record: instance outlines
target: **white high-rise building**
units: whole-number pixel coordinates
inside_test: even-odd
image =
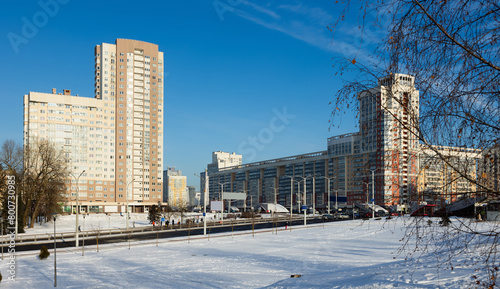
[[[143,212],[145,207],[162,201],[163,99],[163,53],[159,51],[156,44],[133,40],[117,39],[115,44],[104,43],[95,47],[95,98],[72,96],[69,90],[58,94],[54,88],[51,94],[31,92],[24,97],[24,115],[25,146],[38,137],[46,138],[53,141],[64,150],[72,174],[78,176],[85,170],[76,184],[76,177],[68,176],[66,211],[70,211],[75,204],[77,185],[80,204],[83,211],[125,212],[124,204],[128,201],[132,211]]]

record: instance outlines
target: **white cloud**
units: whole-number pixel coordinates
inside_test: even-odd
[[[247,1],[242,0],[242,4],[244,4],[251,7],[252,8],[257,11],[265,14],[275,19],[279,19],[281,18],[278,14],[271,10]]]
[[[351,27],[347,30],[343,29],[344,32],[349,31],[344,35],[348,36],[345,40],[338,38],[334,40],[332,32],[327,29],[327,26],[335,21],[335,17],[324,9],[319,7],[310,7],[303,3],[296,2],[292,5],[280,5],[273,9],[270,3],[265,7],[246,1],[241,1],[244,5],[236,7],[233,11],[236,15],[272,30],[278,31],[299,40],[326,51],[341,54],[348,58],[354,58],[367,61],[371,60],[368,51],[363,49],[367,45],[354,41],[359,36],[359,32],[353,31]],[[372,34],[366,36],[365,41],[368,40],[368,44],[374,40]]]

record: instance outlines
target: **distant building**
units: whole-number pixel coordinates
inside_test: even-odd
[[[481,158],[481,154],[480,150],[474,149],[451,147],[444,147],[434,146],[431,148],[422,149],[419,158],[419,165],[420,169],[418,181],[418,192],[417,200],[420,202],[425,202],[433,204],[441,204],[454,202],[461,197],[470,197],[474,196],[477,189],[476,184],[470,181],[477,179],[477,172],[476,165]],[[452,166],[456,167],[466,176],[460,176]],[[437,156],[438,152],[441,156]]]
[[[64,210],[70,212],[75,210],[76,188],[78,187],[81,210],[91,212],[124,212],[127,198],[130,210],[143,213],[147,207],[162,200],[163,96],[163,53],[158,50],[158,45],[140,41],[124,39],[117,39],[115,44],[103,43],[95,47],[95,98],[72,96],[70,89],[58,94],[55,88],[51,93],[31,92],[24,96],[24,144],[26,149],[37,138],[49,139],[64,151],[74,177],[68,177],[65,198]],[[77,182],[76,178],[85,170]]]
[[[209,176],[217,173],[222,169],[230,167],[237,166],[242,164],[242,155],[238,155],[238,154],[219,151],[212,153],[212,163],[207,165],[207,171]],[[201,172],[200,175],[201,176],[200,181],[200,195],[201,201],[200,205],[202,206],[204,205],[205,177],[205,172]],[[207,200],[213,200],[211,194]],[[209,193],[210,194],[213,192],[211,189]],[[210,182],[210,186],[212,186],[212,182]]]
[[[201,193],[198,191],[195,192],[195,196],[194,205],[196,206],[200,206],[201,202]]]
[[[299,203],[304,204],[304,187],[306,205],[310,207],[313,202],[316,209],[326,209],[328,205],[328,189],[330,189],[330,207],[339,206],[343,207],[358,203],[370,202],[373,198],[376,204],[393,206],[398,205],[405,206],[422,199],[418,193],[419,162],[425,161],[425,157],[418,157],[424,152],[419,143],[417,130],[419,123],[419,92],[414,85],[414,77],[402,74],[396,74],[379,79],[378,86],[358,93],[359,107],[359,132],[330,137],[327,142],[327,150],[246,164],[236,164],[229,166],[218,158],[227,159],[227,153],[219,152],[212,154],[212,163],[207,166],[209,177],[209,194],[210,200],[218,199],[224,183],[224,191],[243,192],[247,194],[246,205],[261,203],[273,203],[276,197],[277,203],[289,208],[292,204],[296,209]],[[462,192],[464,184],[461,180],[456,180],[454,186],[455,192]],[[474,157],[468,165],[471,172],[475,169]],[[423,174],[431,174],[431,169],[427,169]],[[454,152],[456,148],[449,148],[449,152]],[[239,202],[236,206],[242,206],[244,202]],[[429,168],[439,169],[436,165]],[[472,191],[476,187],[469,186]]]
[[[178,170],[177,171],[174,167],[170,167],[163,173],[167,175],[165,181],[167,184],[167,188],[166,201],[170,206],[175,207],[185,206],[189,204],[189,200],[187,184],[187,177],[182,175],[182,171]]]
[[[210,175],[213,173],[217,172],[221,169],[228,167],[236,166],[242,164],[242,155],[238,155],[233,152],[234,153],[230,153],[219,151],[212,153],[212,163],[207,165],[208,174]]]
[[[196,188],[193,186],[187,186],[188,193],[189,205],[195,206],[198,205],[196,197]]]
[[[481,161],[479,165],[479,177],[481,181],[482,186],[485,186],[480,191],[489,195],[498,195],[500,187],[500,146],[496,145],[498,146],[491,147],[483,151]]]

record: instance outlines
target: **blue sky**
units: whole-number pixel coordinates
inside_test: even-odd
[[[343,38],[334,41],[327,25],[333,23],[338,16],[340,7],[332,1],[305,1],[181,0],[149,1],[41,0],[42,3],[52,3],[47,13],[37,1],[11,1],[4,3],[0,17],[1,37],[0,46],[2,67],[0,71],[2,104],[0,118],[2,124],[0,142],[10,138],[22,144],[23,96],[30,91],[50,92],[52,88],[71,89],[73,95],[93,97],[94,65],[94,46],[103,43],[114,43],[116,38],[136,39],[158,44],[165,57],[165,76],[164,167],[174,166],[188,176],[188,184],[199,187],[199,180],[192,174],[201,172],[211,160],[211,152],[219,150],[243,154],[243,163],[325,150],[327,138],[334,135],[357,131],[355,115],[350,114],[343,117],[341,126],[329,130],[330,102],[341,85],[341,78],[335,75],[334,57],[361,55],[365,52],[357,41],[359,32],[348,25],[343,26]],[[35,30],[26,29],[26,20],[35,25]]]

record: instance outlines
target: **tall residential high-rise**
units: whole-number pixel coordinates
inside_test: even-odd
[[[163,53],[159,51],[156,44],[133,40],[117,39],[115,44],[103,43],[95,47],[95,98],[72,96],[70,90],[64,90],[64,94],[59,94],[53,89],[52,94],[31,92],[24,97],[25,130],[24,142],[27,147],[37,137],[50,139],[63,149],[70,164],[70,171],[75,177],[68,176],[67,197],[67,211],[74,206],[77,186],[80,203],[83,211],[125,211],[124,205],[128,201],[131,209],[138,212],[144,211],[146,206],[162,202],[163,96]],[[84,171],[77,183],[77,176]]]
[[[367,168],[373,174],[364,177],[364,183],[372,182],[372,175],[375,180],[375,189],[378,193],[374,198],[380,198],[376,202],[382,204],[398,204],[407,203],[413,200],[417,191],[418,163],[419,145],[418,138],[419,112],[419,91],[415,88],[413,75],[396,74],[379,79],[378,87],[359,93],[358,98],[360,102],[360,123],[361,151],[369,153],[370,164]]]
[[[397,74],[378,79],[378,86],[358,93],[359,107],[359,122],[360,132],[333,137],[328,140],[329,155],[336,156],[349,156],[347,161],[343,158],[334,161],[337,169],[339,185],[339,190],[346,191],[348,203],[359,202],[366,202],[373,198],[376,203],[385,205],[406,204],[416,199],[417,188],[419,146],[417,134],[419,118],[419,91],[415,89],[413,76],[401,74]]]
[[[104,101],[104,105],[114,105],[115,115],[115,166],[118,192],[124,192],[128,183],[133,180],[133,189],[128,199],[140,202],[157,202],[162,200],[161,192],[162,186],[161,180],[163,171],[161,166],[163,142],[163,53],[158,50],[158,45],[140,41],[124,39],[117,39],[115,44],[104,43],[95,47],[95,97]],[[123,201],[123,198],[117,200]]]

